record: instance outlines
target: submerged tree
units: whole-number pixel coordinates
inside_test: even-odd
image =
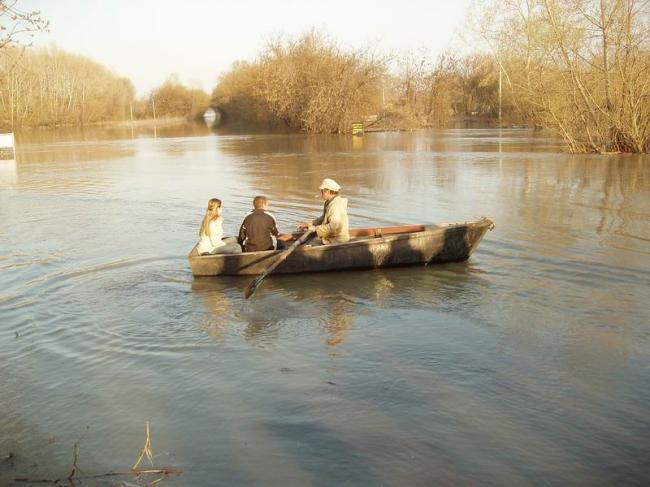
[[[147,103],[147,107],[152,107],[146,112],[150,115],[153,115],[153,106],[155,106],[156,116],[161,117],[179,117],[196,118],[201,116],[209,106],[210,100],[209,95],[202,90],[197,88],[189,88],[182,83],[177,75],[171,75],[164,83],[152,91]]]
[[[268,43],[258,59],[252,62],[237,62],[220,79],[212,94],[212,102],[221,112],[225,120],[274,127],[278,126],[315,133],[320,132],[334,133],[349,132],[354,121],[365,121],[374,128],[407,129],[430,126],[443,126],[455,117],[497,118],[498,110],[498,66],[490,56],[480,54],[459,57],[444,53],[433,59],[423,50],[392,57],[392,63],[370,50],[343,50],[328,38],[314,31],[295,39],[280,38]]]
[[[260,64],[243,61],[238,61],[233,64],[231,70],[221,76],[217,85],[212,92],[212,104],[218,107],[224,119],[247,125],[252,125],[273,127],[277,125],[268,105],[262,95],[260,88],[262,84],[262,72]]]
[[[375,113],[378,107],[380,82],[385,65],[370,52],[361,50],[347,52],[342,50],[327,38],[312,32],[294,41],[278,40],[269,44],[261,59],[262,77],[261,93],[273,113],[293,127],[298,127],[309,132],[347,132],[354,121],[360,120],[366,115]]]
[[[380,107],[381,80],[385,69],[385,62],[367,50],[346,51],[324,36],[315,32],[311,32],[295,40],[277,39],[269,43],[258,60],[252,63],[237,63],[220,81],[213,93],[213,102],[228,118],[249,120],[268,121],[275,119],[289,128],[315,133],[338,133],[350,131],[352,123],[376,112]]]
[[[572,152],[650,152],[650,13],[648,0],[501,0],[481,3],[486,8],[481,32],[490,44],[507,77],[507,83],[520,110],[538,124],[555,130],[561,134]]]
[[[380,117],[390,119],[390,123],[399,128],[412,128],[426,126],[444,126],[453,119],[492,121],[497,119],[499,111],[498,66],[493,57],[485,54],[471,54],[462,57],[445,52],[433,58],[425,52],[420,51],[416,53],[407,53],[397,58],[395,74],[387,77],[384,84],[388,87],[385,107]],[[513,118],[509,100],[505,100],[503,104],[509,120]]]

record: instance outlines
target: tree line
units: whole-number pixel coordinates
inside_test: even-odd
[[[319,133],[349,132],[353,121],[367,121],[366,126],[381,128],[411,128],[444,125],[451,119],[472,118],[547,128],[561,136],[570,152],[650,152],[650,2],[646,0],[475,0],[472,10],[480,20],[473,25],[485,48],[469,55],[445,54],[432,58],[418,52],[391,58],[378,56],[369,49],[342,49],[325,36],[312,32],[295,39],[277,39],[269,42],[256,60],[236,63],[221,78],[212,95],[212,102],[222,113],[224,120]]]
[[[54,46],[35,48],[31,47],[31,40],[36,33],[47,30],[49,24],[38,11],[25,11],[20,8],[18,0],[0,0],[0,129],[15,129],[22,126],[82,125],[89,123],[156,117],[180,117],[197,118],[209,107],[209,95],[200,89],[186,87],[173,75],[144,98],[136,98],[132,82],[127,78],[118,76],[107,68],[89,58],[69,53]]]
[[[353,122],[365,121],[376,128],[397,128],[404,129],[445,124],[453,117],[497,118],[498,113],[498,68],[492,56],[478,54],[462,57],[445,54],[431,61],[425,54],[410,54],[396,60],[368,49],[344,50],[325,35],[313,31],[296,39],[279,38],[269,42],[255,61],[238,61],[220,79],[212,94],[212,104],[220,110],[225,121],[285,128],[315,133],[349,133]]]
[[[344,49],[327,36],[314,31],[295,38],[279,37],[267,43],[255,60],[236,62],[220,79],[210,96],[200,89],[187,87],[173,76],[146,96],[136,100],[132,83],[90,59],[52,47],[34,49],[18,42],[18,35],[43,30],[48,26],[38,12],[21,12],[15,9],[16,0],[0,0],[0,19],[12,19],[9,28],[0,24],[0,126],[77,124],[156,117],[198,117],[209,105],[219,109],[223,121],[315,133],[347,133],[354,122],[364,121],[367,127],[379,129],[406,129],[446,125],[453,119],[472,119],[547,128],[560,135],[571,152],[650,152],[650,0],[476,0],[470,9],[478,20],[471,27],[478,35],[482,48],[470,54],[444,53],[434,58],[421,51],[397,56],[384,56],[369,48]]]
[[[81,125],[102,122],[149,118],[180,117],[197,118],[209,107],[209,95],[200,89],[186,87],[174,75],[142,98],[136,98],[132,82],[127,78],[119,76],[100,64],[86,57],[68,53],[54,46],[36,48],[6,47],[0,51],[0,127],[7,129],[29,126]]]
[[[561,135],[571,152],[650,152],[650,2],[643,0],[485,0],[479,3],[481,20],[477,29],[489,45],[507,80],[508,89],[516,108],[526,120],[551,129]]]

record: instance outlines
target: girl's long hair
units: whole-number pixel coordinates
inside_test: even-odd
[[[209,200],[207,208],[200,227],[199,236],[211,238],[210,229],[210,222],[221,218],[221,199],[213,198]]]

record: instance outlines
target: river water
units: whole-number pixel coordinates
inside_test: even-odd
[[[73,465],[73,444],[78,444],[78,465],[86,476],[130,469],[144,444],[146,421],[150,424],[154,466],[182,469],[182,475],[164,480],[164,485],[641,485],[650,479],[650,156],[574,156],[562,153],[560,142],[536,131],[472,129],[367,134],[362,137],[214,133],[198,126],[150,131],[38,132],[19,134],[17,162],[0,161],[0,485],[22,478],[67,478]],[[192,278],[187,261],[208,198],[223,199],[226,234],[234,234],[256,194],[267,194],[282,231],[321,212],[316,188],[323,177],[333,177],[343,186],[353,227],[465,220],[488,215],[496,224],[468,262],[437,266],[268,278],[250,302],[241,298],[247,278]],[[90,481],[110,486],[120,480],[107,478]]]

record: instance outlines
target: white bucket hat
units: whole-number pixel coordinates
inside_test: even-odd
[[[334,192],[339,192],[341,188],[341,186],[335,181],[333,179],[325,178],[319,187],[319,190],[327,189]]]

